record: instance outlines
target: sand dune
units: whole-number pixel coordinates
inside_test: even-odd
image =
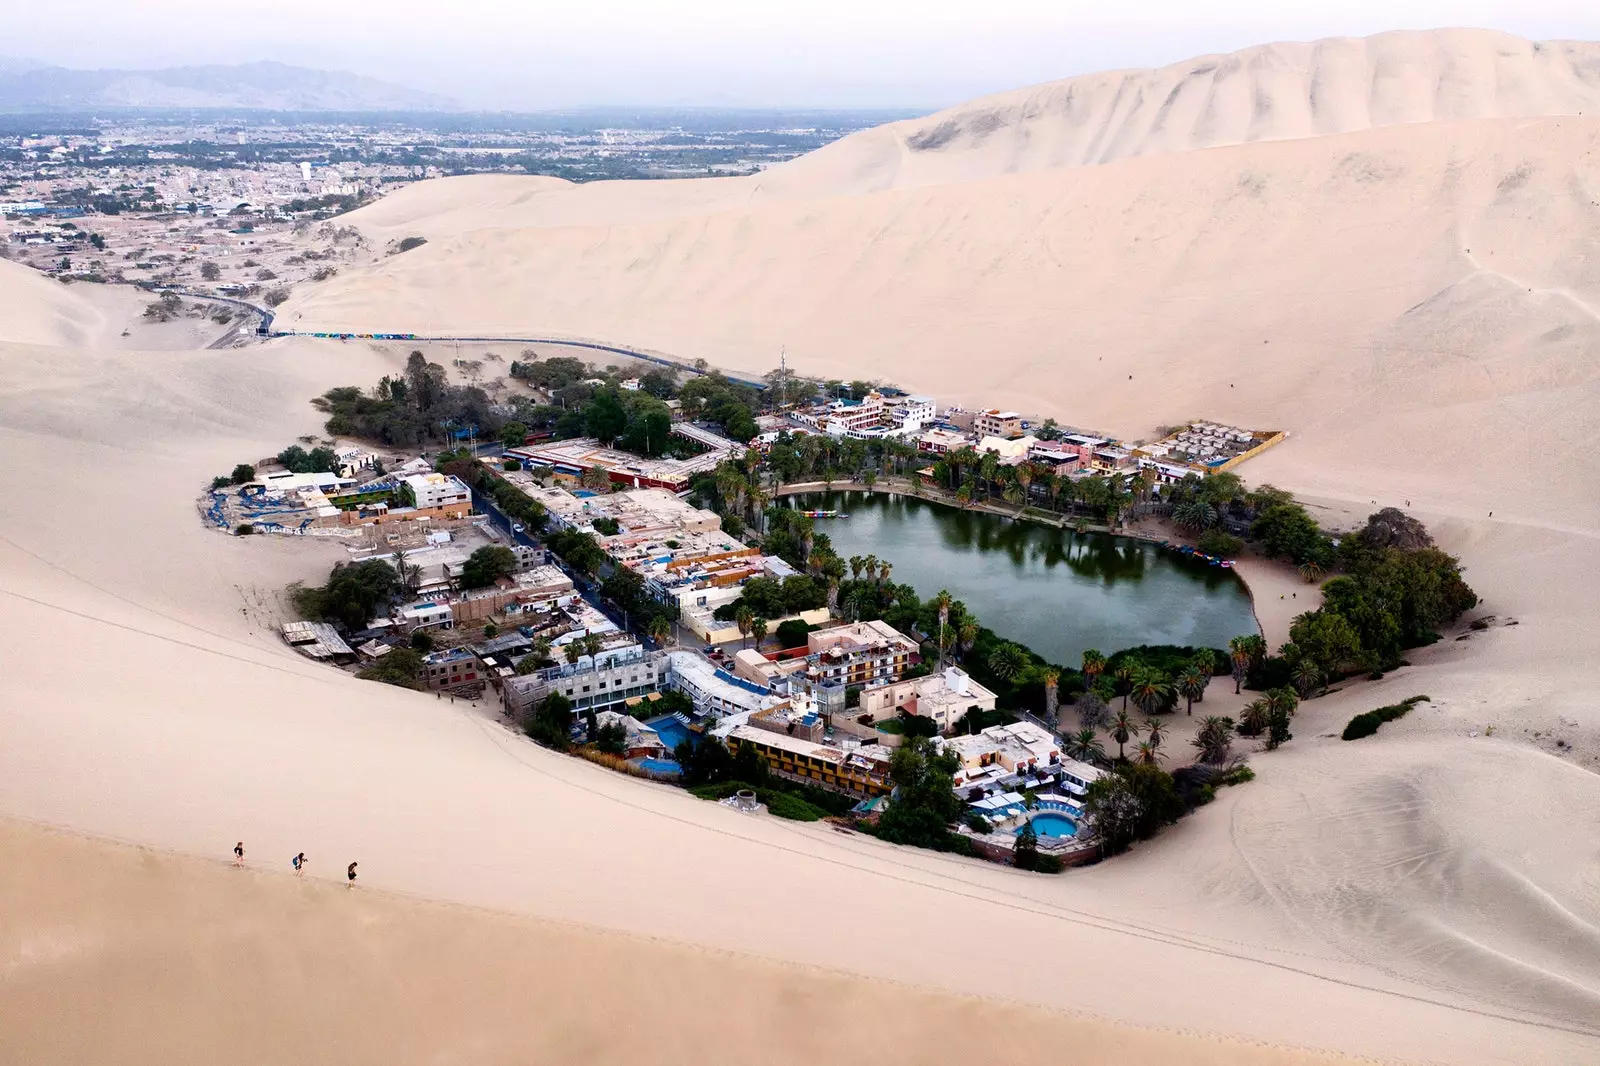
[[[980,98],[925,118],[904,121],[865,131],[812,154],[792,168],[847,182],[853,191],[980,179],[1004,173],[1101,164],[1121,159],[1272,140],[1299,139],[1405,124],[1600,113],[1600,44],[1567,41],[1533,42],[1491,31],[1463,29],[1388,33],[1366,38],[1334,38],[1308,43],[1279,43],[1197,58],[1162,68],[1098,73]]]
[[[1504,624],[1412,653],[1413,666],[1305,704],[1289,746],[1252,759],[1259,776],[1117,862],[1049,879],[735,813],[534,748],[481,710],[349,680],[288,653],[270,631],[284,583],[325,573],[337,547],[206,532],[188,502],[209,477],[317,428],[307,398],[334,384],[372,382],[399,358],[355,343],[279,342],[227,353],[0,346],[0,641],[15,651],[0,674],[0,814],[197,856],[216,856],[241,835],[267,870],[302,848],[313,856],[312,884],[3,826],[0,912],[0,998],[27,1006],[24,1025],[0,1026],[0,1059],[193,1058],[194,1042],[233,1037],[243,1059],[521,1061],[530,1047],[566,1061],[971,1061],[981,1047],[1081,1061],[1294,1061],[1287,1050],[1220,1043],[1208,1033],[1359,1055],[1450,1062],[1579,1062],[1600,1059],[1600,729],[1592,664],[1599,660],[1595,422],[1600,295],[1600,119],[1474,117],[1017,173],[998,148],[961,183],[928,184],[889,172],[874,192],[844,150],[745,180],[572,186],[540,179],[464,179],[419,185],[354,216],[376,236],[428,235],[430,244],[295,294],[280,323],[360,330],[574,333],[762,371],[786,343],[792,365],[817,374],[883,377],[951,399],[995,402],[1131,435],[1192,415],[1291,429],[1292,439],[1244,469],[1308,496],[1335,525],[1411,500]],[[1433,701],[1354,745],[1335,736],[1350,714],[1421,692]],[[1544,48],[1504,69],[1584,71],[1582,49]],[[349,858],[382,896],[325,889]],[[530,921],[566,921],[662,941],[648,944]],[[388,893],[488,908],[520,917],[465,912]],[[1207,706],[1226,713],[1238,699],[1215,688]]]

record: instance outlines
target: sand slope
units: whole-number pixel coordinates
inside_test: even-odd
[[[80,298],[78,290],[51,279],[29,268],[0,258],[0,341],[27,344],[65,345],[88,345],[102,341],[101,333],[106,327],[105,317],[87,300]]]

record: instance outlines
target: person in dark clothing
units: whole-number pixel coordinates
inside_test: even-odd
[[[236,843],[233,852],[235,857],[234,864],[241,867],[244,861],[244,850],[242,841]]]
[[[298,876],[303,874],[304,868],[307,860],[304,852],[299,852],[291,861],[294,872]]]
[[[348,886],[353,889],[357,876],[356,870],[358,863],[353,861],[347,866],[347,872]]]

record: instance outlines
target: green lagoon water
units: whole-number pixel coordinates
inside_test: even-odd
[[[804,494],[787,498],[788,505],[807,510],[838,510],[850,517],[815,521],[841,557],[872,554],[893,564],[891,581],[912,585],[925,600],[946,588],[1000,636],[1022,643],[1053,662],[1076,666],[1084,649],[1096,648],[1105,653],[1143,643],[1225,647],[1232,636],[1258,633],[1245,585],[1229,570],[1196,561],[1146,542],[1100,534],[1082,534],[906,497],[850,492]]]

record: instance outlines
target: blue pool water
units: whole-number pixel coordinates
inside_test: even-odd
[[[645,758],[638,761],[638,765],[647,770],[659,773],[671,773],[676,774],[681,772],[681,766],[675,760]]]
[[[1034,813],[1031,820],[1036,834],[1041,838],[1052,837],[1075,837],[1077,830],[1076,823],[1065,815],[1048,811]],[[1019,826],[1016,831],[1019,835],[1023,827]]]
[[[679,719],[672,715],[664,715],[653,719],[647,720],[644,724],[656,730],[662,741],[669,750],[675,750],[680,743],[690,737],[690,731]]]

